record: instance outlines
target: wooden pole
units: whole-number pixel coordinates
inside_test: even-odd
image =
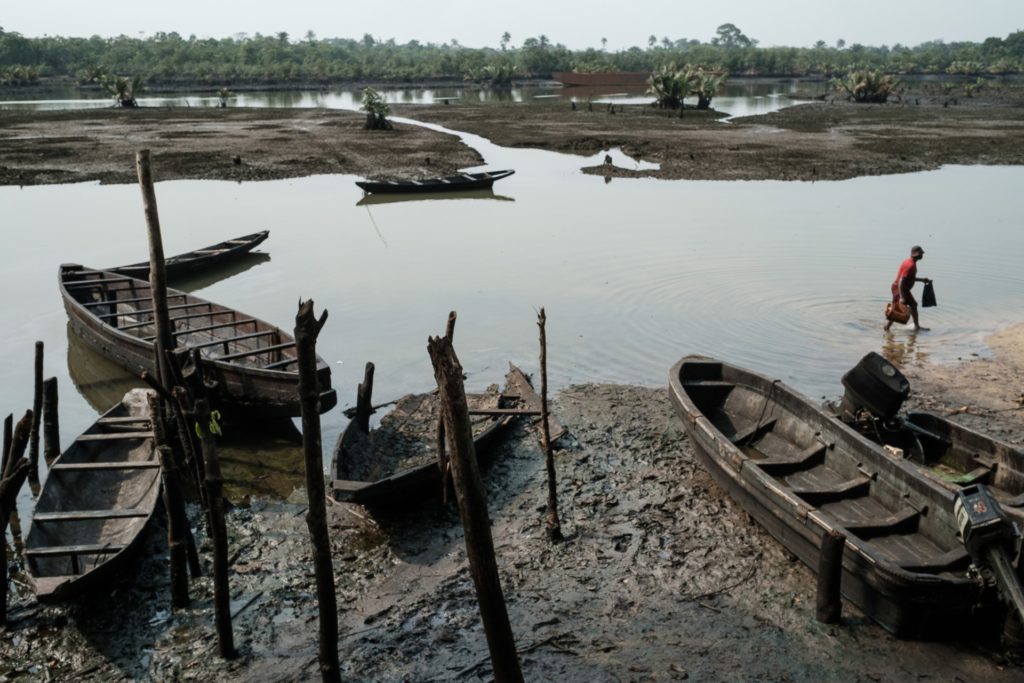
[[[56,377],[51,377],[44,381],[42,406],[43,416],[43,427],[44,447],[43,452],[48,468],[61,453],[59,427],[58,396],[58,385]]]
[[[842,609],[840,592],[841,588],[842,564],[842,559],[846,541],[846,536],[838,531],[831,530],[823,536],[820,550],[817,576],[816,619],[820,622],[828,624],[836,624],[840,622]]]
[[[178,463],[169,445],[167,433],[160,415],[162,405],[168,405],[151,392],[148,400],[163,480],[163,490],[162,495],[168,522],[168,538],[172,601],[172,606],[176,608],[187,607],[190,601],[188,589],[188,543],[185,535],[188,530],[187,516],[181,492]]]
[[[34,371],[33,416],[29,438],[29,463],[30,467],[29,478],[32,483],[38,486],[39,480],[38,464],[40,435],[40,424],[42,413],[43,391],[43,367],[44,345],[42,341],[36,341],[35,346]]]
[[[10,451],[12,446],[13,434],[13,414],[9,414],[4,420],[3,431],[3,440],[2,451],[0,451],[0,478],[2,478],[7,466]]]
[[[341,681],[338,651],[338,634],[337,611],[330,538],[327,525],[326,496],[324,480],[320,416],[320,389],[317,376],[316,339],[327,318],[326,310],[318,321],[314,316],[312,299],[299,303],[294,332],[296,344],[306,483],[309,507],[306,518],[314,553],[314,562],[319,610],[319,631],[318,656],[322,681],[334,683]],[[367,374],[372,390],[372,363],[367,363]]]
[[[559,542],[563,540],[558,511],[557,488],[556,474],[548,420],[547,388],[546,347],[546,313],[542,307],[538,316],[538,323],[540,339],[541,404],[542,442],[545,453],[548,488],[546,519],[546,530],[549,540],[553,542]]]
[[[30,466],[27,460],[19,452],[18,457],[10,458],[8,470],[5,474],[0,474],[0,625],[7,624],[7,598],[9,586],[8,566],[7,562],[6,533],[8,521],[14,511],[19,492],[29,473]]]
[[[357,392],[356,420],[359,427],[364,433],[369,431],[369,421],[373,411],[372,404],[372,396],[375,365],[371,362],[367,362],[364,371],[364,377],[363,382],[359,384]]]
[[[474,582],[495,678],[499,683],[523,681],[514,638],[501,588],[487,508],[487,498],[476,460],[463,382],[463,373],[451,343],[446,337],[428,339],[428,349],[439,390],[446,431],[451,447],[450,462],[464,533],[470,569]]]
[[[150,269],[149,278],[156,329],[155,349],[158,378],[165,387],[170,386],[171,373],[168,363],[166,351],[175,347],[175,341],[167,307],[166,275],[160,225],[153,179],[150,164],[150,150],[139,150],[136,154],[137,173],[142,195],[148,233]]]
[[[443,408],[438,411],[436,434],[436,445],[438,465],[440,472],[441,495],[442,511],[448,507],[448,493],[450,478],[450,470],[446,446],[446,438],[444,420],[444,413]],[[451,311],[448,316],[445,332],[445,338],[452,344],[457,316],[456,311]]]
[[[200,432],[202,449],[206,465],[205,481],[210,509],[210,529],[213,545],[213,573],[215,618],[221,656],[226,659],[235,659],[238,654],[234,647],[230,608],[230,598],[228,576],[228,545],[223,494],[223,480],[220,468],[215,437],[211,430],[210,423],[211,414],[208,402],[204,399],[199,399],[196,403],[197,430]]]

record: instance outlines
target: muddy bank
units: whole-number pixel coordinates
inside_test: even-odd
[[[1011,681],[1021,670],[977,643],[898,642],[847,604],[843,627],[824,627],[814,620],[814,578],[713,484],[697,461],[663,388],[581,384],[561,391],[553,407],[572,434],[556,455],[565,543],[552,547],[544,536],[545,479],[536,434],[522,424],[485,472],[502,581],[527,681],[651,681],[690,680]],[[233,606],[240,659],[227,664],[216,657],[209,578],[194,584],[192,608],[171,613],[162,529],[154,529],[140,576],[89,602],[66,607],[39,607],[22,592],[13,602],[13,622],[0,636],[0,677],[17,680],[181,680],[283,681],[316,677],[316,614],[302,493],[282,502],[255,501],[232,512],[230,520]],[[329,505],[339,610],[341,659],[344,680],[487,680],[487,648],[479,621],[458,518],[434,501],[402,513],[383,513],[348,504]],[[996,336],[994,356],[947,368],[907,362],[916,404],[948,412],[968,406],[962,415],[1018,444],[1024,442],[1022,411],[1012,403],[1024,388],[1024,325]],[[944,378],[955,375],[958,387],[951,392]]]
[[[539,148],[588,156],[608,147],[622,147],[629,155],[661,165],[659,170],[641,171],[610,166],[589,167],[586,172],[610,176],[647,176],[667,179],[828,180],[935,169],[944,164],[1024,164],[1024,89],[1005,88],[997,97],[958,98],[910,93],[900,101],[882,105],[858,105],[840,100],[800,104],[771,114],[720,122],[723,112],[664,111],[641,105],[578,105],[574,111],[568,102],[494,103],[459,102],[448,105],[395,105],[394,114],[481,135],[502,146]],[[93,180],[134,183],[133,153],[140,148],[152,149],[158,179],[207,179],[256,180],[339,172],[382,178],[435,176],[487,161],[452,137],[405,124],[390,132],[367,132],[360,113],[334,110],[143,108],[135,111],[112,109],[33,112],[0,111],[0,185],[31,185]]]

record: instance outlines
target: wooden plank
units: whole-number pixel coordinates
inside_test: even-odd
[[[140,431],[138,432],[106,433],[92,434],[85,434],[81,435],[75,439],[76,442],[99,441],[152,438],[154,435],[152,431]]]
[[[533,410],[540,414],[540,397],[533,388],[526,376],[518,367],[510,362],[508,374],[506,376],[506,388],[512,393],[516,393],[529,410]],[[548,421],[550,439],[553,443],[565,435],[568,431],[553,414],[549,412]]]
[[[127,546],[115,544],[94,544],[90,545],[76,545],[54,546],[35,548],[26,548],[24,552],[26,556],[35,557],[59,557],[73,555],[114,554],[122,550]]]
[[[213,310],[181,316],[170,317],[171,323],[182,320],[189,320],[197,318],[210,317],[218,315],[229,315],[234,312],[230,310],[221,309],[219,310]],[[140,322],[121,326],[117,329],[125,330],[143,327],[156,324],[154,320],[148,320]]]
[[[275,369],[282,368],[297,362],[297,358],[290,358],[274,362],[263,366],[263,369]]]
[[[172,333],[176,337],[196,333],[210,331],[240,325],[259,322],[253,318],[244,318],[242,319],[193,328],[189,327],[176,330]],[[142,338],[146,341],[153,341],[156,336],[149,336]]]
[[[104,417],[97,420],[95,424],[110,424],[114,425],[119,424],[149,424],[150,420],[148,417]]]
[[[121,461],[101,462],[79,463],[68,463],[66,464],[58,462],[51,467],[51,471],[80,471],[113,470],[152,469],[156,469],[160,467],[159,462],[153,460],[148,461]]]
[[[765,432],[770,431],[774,426],[776,422],[776,418],[771,418],[763,422],[755,424],[733,435],[730,439],[734,444],[744,444],[753,440]]]
[[[218,361],[231,360],[259,355],[266,353],[295,347],[295,341],[268,346],[243,352],[241,352],[214,357],[213,359]]]
[[[276,335],[279,331],[273,329],[269,330],[261,331],[228,337],[221,338],[198,344],[187,344],[189,348],[199,349],[216,346],[243,340],[256,338],[271,335]]]
[[[90,510],[51,512],[39,512],[32,516],[32,522],[78,521],[99,520],[129,518],[147,517],[149,513],[145,510],[138,508],[130,508],[126,509]]]
[[[82,305],[88,308],[121,304],[136,303],[146,301],[151,301],[152,297],[138,297],[138,298],[103,300],[87,302],[82,302]],[[183,293],[181,294],[169,294],[167,298],[184,298],[189,295]]]
[[[154,312],[153,308],[145,309],[132,309],[128,311],[103,314],[93,314],[98,318],[105,319],[103,318],[121,317],[145,314],[149,314]],[[212,302],[193,302],[195,303],[180,304],[168,306],[168,310],[181,310],[203,306],[212,307]],[[104,302],[112,305],[122,303],[115,300],[110,302]]]
[[[111,283],[134,282],[139,282],[139,279],[128,277],[116,277],[112,278],[106,278],[79,280],[66,280],[62,283],[66,289],[75,289],[95,287],[101,287]],[[145,284],[146,288],[148,288],[148,284]]]

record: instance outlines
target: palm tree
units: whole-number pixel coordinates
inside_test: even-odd
[[[693,75],[694,84],[692,93],[697,95],[698,99],[697,109],[709,109],[712,99],[723,87],[728,74],[722,74],[718,75],[706,73],[702,71],[695,71]]]
[[[647,94],[655,95],[658,108],[682,108],[684,99],[694,88],[693,72],[688,69],[679,70],[673,62],[662,66],[649,77]]]
[[[368,130],[392,130],[392,123],[386,118],[390,113],[390,107],[380,94],[373,87],[367,87],[363,89],[361,110],[368,112],[365,127]]]
[[[132,108],[138,107],[136,96],[144,91],[141,76],[135,76],[130,82],[127,78],[106,76],[102,78],[101,83],[114,97],[115,102],[117,106]]]
[[[885,103],[889,96],[899,94],[900,80],[891,74],[881,74],[875,71],[858,70],[849,73],[843,78],[833,79],[831,83],[835,89],[846,91],[849,100],[860,103]]]

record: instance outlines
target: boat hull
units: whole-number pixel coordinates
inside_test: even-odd
[[[220,360],[215,357],[203,357],[203,370],[205,378],[216,382],[216,397],[222,410],[246,416],[293,417],[301,415],[298,391],[298,372],[262,368],[251,365]],[[146,337],[155,334],[150,324],[146,336],[107,324],[94,312],[100,308],[85,306],[83,301],[71,295],[63,283],[66,277],[76,277],[78,273],[93,274],[105,271],[85,271],[79,266],[62,266],[60,278],[64,304],[72,332],[93,349],[137,377],[144,371],[156,376],[154,342]],[[254,320],[252,324],[273,338],[290,341],[291,336],[279,329],[238,312],[169,288],[168,295],[210,312],[205,319],[212,324],[229,323],[233,318]],[[322,359],[318,359],[318,378],[321,388],[320,411],[324,412],[334,407],[337,401],[336,393],[330,387],[330,369]],[[148,283],[140,279],[130,283],[137,289],[148,293]]]
[[[177,279],[210,269],[217,268],[237,260],[248,254],[269,237],[269,231],[261,231],[215,244],[201,249],[165,258],[165,274],[168,279]],[[148,261],[108,269],[111,271],[141,279],[149,278],[150,265]]]
[[[924,479],[905,464],[886,457],[879,447],[830,417],[805,398],[779,382],[707,358],[690,356],[673,366],[669,377],[670,395],[696,453],[717,484],[727,491],[761,526],[812,570],[816,571],[823,536],[834,530],[846,535],[847,542],[842,564],[841,593],[861,610],[899,638],[925,638],[947,636],[976,624],[977,610],[988,598],[966,572],[969,561],[956,538],[952,493]],[[921,565],[934,564],[927,572],[908,569],[914,562],[895,562],[890,555],[894,546],[881,547],[877,529],[869,533],[864,523],[841,519],[834,511],[839,502],[821,503],[787,484],[798,470],[793,458],[754,460],[749,446],[739,447],[733,439],[739,432],[726,436],[722,427],[730,422],[725,412],[714,413],[714,421],[704,413],[695,398],[701,391],[730,393],[728,385],[749,387],[754,417],[760,422],[758,410],[779,418],[773,423],[780,439],[808,435],[822,443],[821,452],[813,457],[835,461],[834,467],[867,472],[859,486],[864,490],[890,488],[877,494],[890,508],[923,511],[914,521],[928,528],[930,543],[936,544],[934,558],[914,558]]]
[[[356,181],[357,185],[367,193],[410,194],[448,192],[461,192],[469,190],[490,189],[496,181],[512,175],[515,171],[509,170],[491,172],[468,173],[442,178],[435,178],[420,180],[374,181]]]

